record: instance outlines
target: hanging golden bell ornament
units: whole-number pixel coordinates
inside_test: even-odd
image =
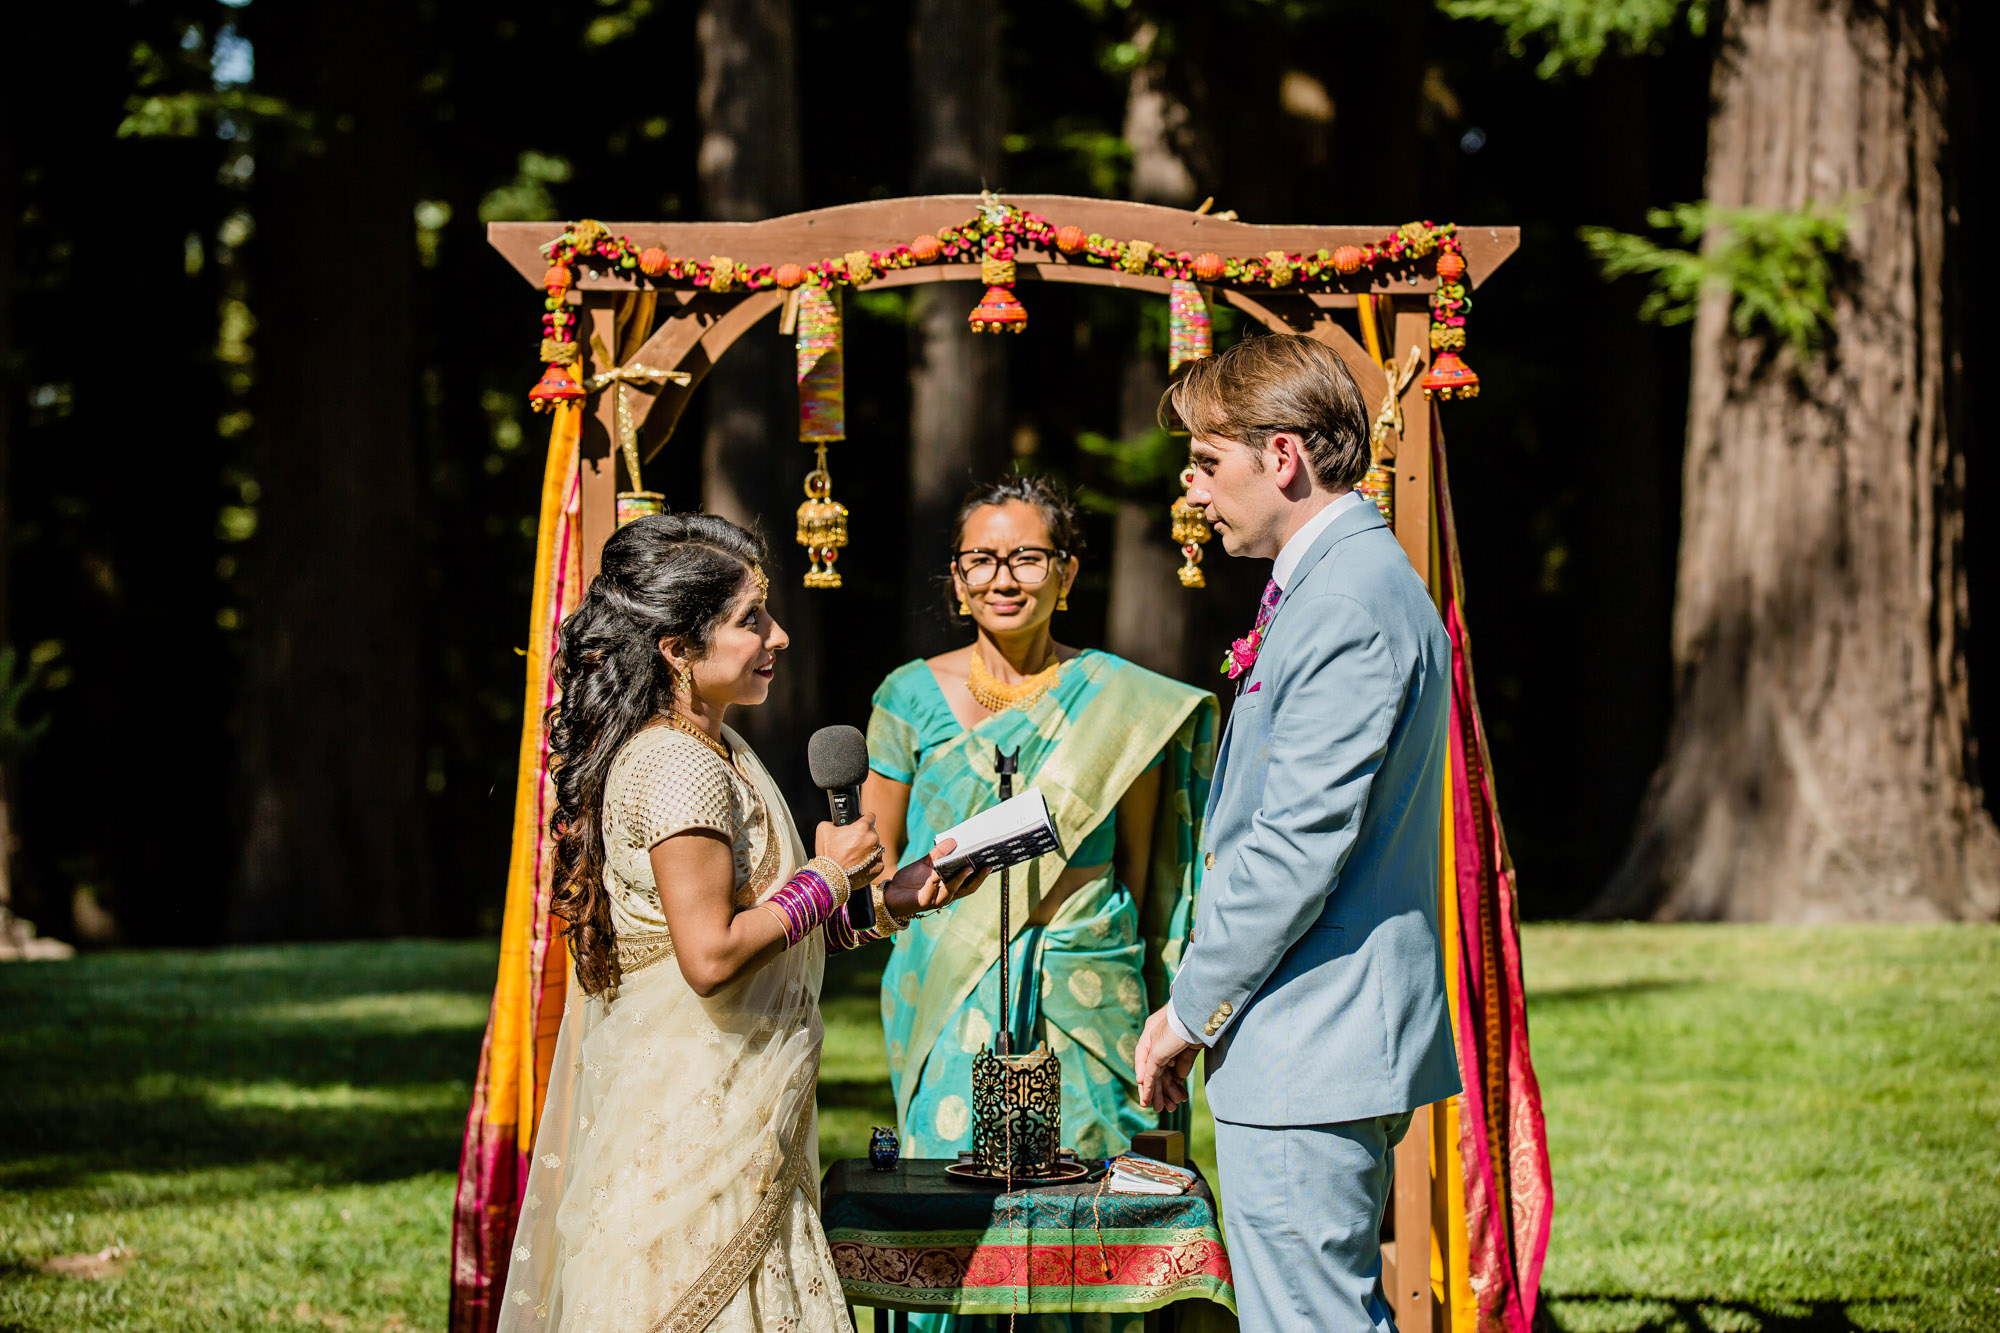
[[[816,468],[804,479],[805,500],[797,510],[797,542],[807,550],[810,565],[803,581],[805,588],[840,588],[842,580],[834,565],[840,549],[848,543],[848,509],[832,498],[827,445],[845,438],[844,389],[844,337],[838,292],[816,282],[799,287],[796,339],[797,359],[796,370],[800,401],[800,440],[816,447]]]
[[[810,566],[804,578],[804,587],[828,589],[841,587],[842,581],[835,565],[839,550],[848,544],[848,509],[831,497],[831,479],[827,466],[826,445],[820,444],[817,450],[817,467],[805,479],[804,487],[806,498],[797,511],[797,542],[807,550]]]
[[[1205,518],[1203,510],[1195,506],[1183,494],[1170,508],[1172,538],[1179,545],[1185,560],[1177,572],[1181,586],[1189,589],[1205,587],[1205,578],[1201,569],[1202,545],[1211,540],[1213,533]],[[1191,462],[1181,475],[1183,487],[1191,487],[1195,468]]]

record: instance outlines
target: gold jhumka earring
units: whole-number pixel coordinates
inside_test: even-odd
[[[1068,610],[1067,597],[1067,588],[1065,587],[1059,591],[1058,600],[1056,610],[1062,612]]]
[[[957,610],[957,614],[962,617],[970,618],[971,614],[971,610],[965,596],[961,593],[958,599]]]

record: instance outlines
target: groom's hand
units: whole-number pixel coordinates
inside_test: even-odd
[[[1188,1100],[1187,1080],[1200,1049],[1178,1037],[1167,1020],[1167,1009],[1163,1007],[1149,1017],[1137,1046],[1135,1057],[1141,1103],[1155,1110],[1169,1111]]]

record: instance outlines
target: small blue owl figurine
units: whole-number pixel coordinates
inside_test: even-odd
[[[872,1132],[869,1147],[869,1159],[874,1170],[889,1171],[895,1168],[899,1159],[899,1141],[894,1129],[886,1126],[875,1126]]]

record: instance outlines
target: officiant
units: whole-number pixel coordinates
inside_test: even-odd
[[[992,891],[959,901],[897,934],[881,990],[888,1055],[905,1155],[949,1158],[972,1146],[971,1078],[974,1053],[992,1047],[1003,1012],[1017,1053],[1046,1042],[1062,1066],[1062,1142],[1088,1159],[1123,1152],[1134,1133],[1160,1123],[1138,1100],[1134,1053],[1145,1017],[1164,997],[1187,936],[1201,873],[1196,849],[1214,761],[1216,698],[1103,651],[1058,643],[1053,626],[1080,568],[1079,529],[1070,499],[1045,479],[1011,476],[976,488],[961,505],[942,559],[956,616],[973,631],[967,646],[894,669],[877,689],[867,737],[871,772],[862,796],[894,866],[924,855],[943,830],[999,802],[996,752],[1019,754],[1015,791],[1041,790],[1064,848],[1011,872],[1010,997],[999,995],[999,894]]]

